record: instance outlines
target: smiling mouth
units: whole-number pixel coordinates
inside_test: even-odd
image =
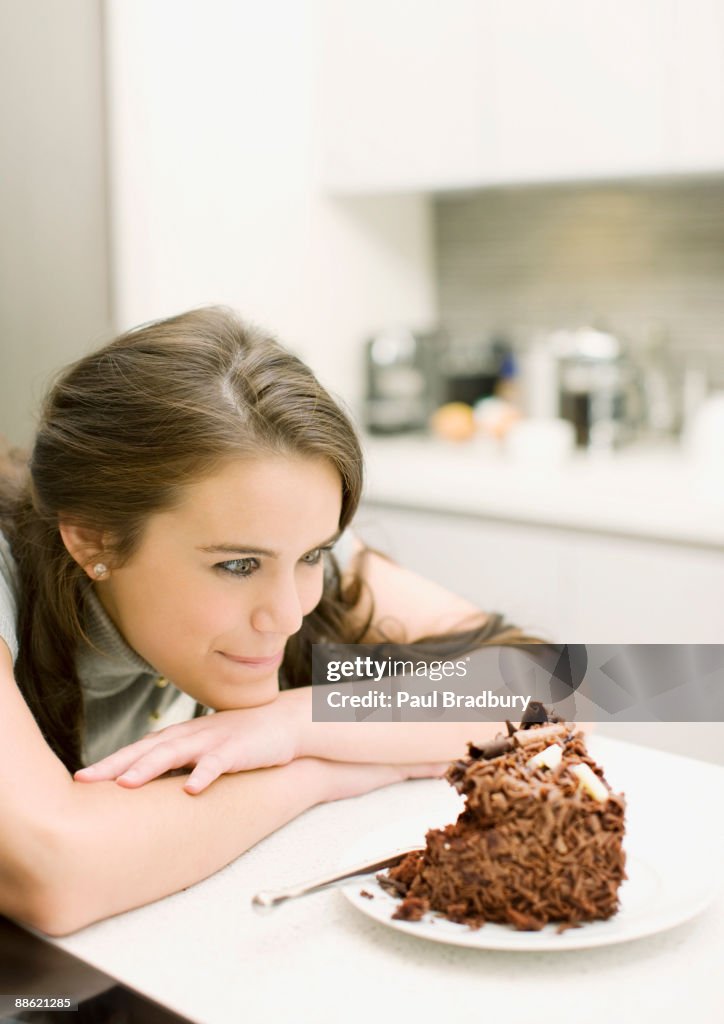
[[[246,665],[253,667],[272,667],[282,662],[284,651],[283,649],[274,655],[263,658],[255,658],[235,656],[225,652],[219,652],[226,658],[237,664]]]

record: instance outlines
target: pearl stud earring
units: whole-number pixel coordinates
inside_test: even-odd
[[[109,575],[109,571],[107,566],[103,563],[99,562],[93,568],[94,575],[98,579],[105,579]]]

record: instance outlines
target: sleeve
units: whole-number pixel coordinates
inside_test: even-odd
[[[11,652],[13,663],[17,660],[18,652],[17,619],[17,593],[18,587],[17,570],[6,538],[0,533],[0,639],[4,640]]]

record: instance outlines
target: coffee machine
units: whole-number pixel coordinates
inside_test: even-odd
[[[365,346],[366,393],[365,398],[365,427],[372,434],[393,434],[425,429],[429,416],[439,403],[439,353],[443,336],[437,331],[421,332],[403,328],[389,328],[369,339]]]
[[[589,328],[555,332],[549,340],[557,362],[559,415],[574,425],[577,447],[603,451],[616,449],[632,440],[642,420],[643,415],[639,373],[623,342],[614,334]]]

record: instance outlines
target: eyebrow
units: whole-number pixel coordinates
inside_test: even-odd
[[[250,555],[259,555],[274,558],[278,558],[280,553],[253,545],[226,543],[222,543],[199,547],[196,549],[205,553],[220,553]],[[313,551],[319,548],[323,548],[333,544],[338,540],[342,532],[341,530],[337,530],[330,538],[312,546],[308,550]]]

